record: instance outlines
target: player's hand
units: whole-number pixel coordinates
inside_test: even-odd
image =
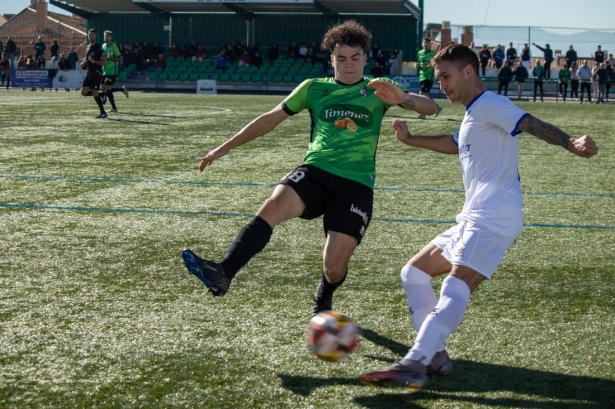
[[[407,124],[405,121],[394,119],[392,123],[393,128],[395,129],[397,138],[402,142],[405,143],[410,140],[411,136],[408,129]]]
[[[83,61],[80,65],[80,66],[82,69],[86,69],[87,67],[87,61]]]
[[[376,90],[375,95],[381,99],[388,104],[393,105],[397,105],[403,103],[408,97],[407,93],[395,85],[389,82],[381,80],[373,80],[368,83],[368,87],[370,87]]]
[[[220,147],[217,148],[209,152],[206,156],[202,157],[201,162],[199,166],[199,171],[202,172],[206,167],[210,166],[213,161],[224,156],[228,151],[225,150]]]
[[[582,157],[589,158],[593,156],[598,153],[598,147],[593,139],[589,135],[585,135],[579,138],[571,138],[569,144],[568,150],[573,153],[577,155]]]

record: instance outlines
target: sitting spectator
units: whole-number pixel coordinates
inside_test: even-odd
[[[37,67],[37,62],[32,55],[29,55],[26,60],[26,65],[28,70],[35,70]]]
[[[305,43],[302,43],[298,51],[298,55],[300,59],[301,58],[305,59],[308,53],[308,49]]]
[[[227,47],[224,42],[221,42],[219,46],[217,51],[216,58],[221,54],[222,54],[226,53]]]
[[[224,72],[226,71],[228,67],[228,63],[224,55],[220,55],[216,61],[216,69],[220,69],[223,73]]]
[[[272,63],[279,58],[280,52],[280,51],[276,43],[273,43],[271,47],[268,52],[267,59],[268,59],[270,63]]]
[[[57,63],[56,57],[51,57],[51,58],[48,65],[47,69],[51,69],[58,70],[59,68],[58,61]]]
[[[155,64],[157,68],[164,69],[166,68],[167,64],[167,58],[163,54],[159,54]]]
[[[243,56],[243,53],[248,51],[248,47],[245,40],[242,40],[239,46],[235,47],[236,54],[240,56]]]
[[[198,45],[196,51],[195,49],[194,54],[192,57],[192,62],[194,62],[198,60],[200,62],[202,62],[205,56],[205,52],[202,47],[201,45]]]
[[[399,48],[397,47],[396,46],[390,54],[388,63],[391,65],[396,64],[399,53]]]
[[[228,64],[233,65],[237,58],[237,55],[235,49],[232,45],[229,45],[225,53],[224,57]]]
[[[249,55],[247,49],[246,49],[241,56],[239,62],[238,66],[240,67],[244,66],[249,67],[251,63],[252,59]]]
[[[388,61],[385,61],[383,67],[382,65],[382,69],[383,75],[390,75],[391,73],[391,66]]]
[[[254,41],[253,40],[250,44],[250,45],[248,48],[248,54],[253,58],[258,52],[259,54],[259,49]]]
[[[379,56],[381,52],[381,51],[377,43],[375,43],[371,49],[369,53],[369,58],[372,59],[377,59]]]
[[[148,65],[153,65],[154,61],[150,59],[150,55],[151,53],[150,48],[147,41],[143,41],[140,52],[140,55],[144,62]]]
[[[194,56],[196,52],[199,48],[200,47],[195,40],[193,40],[190,45],[189,48],[189,54],[192,58]],[[194,59],[193,60],[194,62]]]
[[[149,58],[152,60],[157,61],[157,58],[158,60],[160,54],[162,54],[162,49],[159,44],[158,41],[155,41],[152,47],[150,47],[150,54]]]
[[[306,54],[305,58],[306,62],[308,62],[312,65],[314,64],[316,56],[316,47],[315,49],[312,45],[308,48],[308,52]]]
[[[290,47],[288,48],[286,58],[287,60],[291,58],[297,59],[299,55],[299,49],[295,42],[292,42]]]
[[[71,62],[63,55],[65,54],[60,54],[60,59],[58,63],[58,67],[60,70],[67,71],[71,69]]]
[[[380,65],[382,67],[383,67],[385,62],[388,62],[390,55],[390,53],[389,52],[385,50],[381,50],[377,58],[376,56],[376,60]]]
[[[177,46],[175,42],[172,42],[167,55],[172,56],[176,58],[179,56],[179,52],[180,50],[178,46]]]
[[[71,70],[75,70],[77,67],[77,63],[79,59],[77,52],[75,47],[72,47],[70,52],[67,57],[67,58],[70,63],[70,68]]]
[[[26,59],[22,56],[19,59],[17,66],[17,69],[22,70],[28,69],[28,67]]]
[[[183,43],[180,47],[179,52],[179,59],[181,60],[185,60],[188,56],[189,58],[189,50]]]
[[[263,64],[263,60],[259,52],[255,52],[254,56],[252,59],[252,65],[256,66],[259,70]]]
[[[39,55],[36,61],[36,69],[46,69],[46,61],[43,55]]]
[[[381,77],[383,74],[383,72],[382,67],[381,67],[379,62],[376,62],[374,66],[375,67],[372,67],[370,71],[370,75],[375,78]]]

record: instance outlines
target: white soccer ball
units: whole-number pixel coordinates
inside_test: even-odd
[[[361,331],[352,318],[344,314],[333,311],[324,311],[315,315],[310,321],[307,332],[308,345],[318,358],[322,360],[331,362],[340,360],[346,357],[354,351],[357,347],[359,342]]]

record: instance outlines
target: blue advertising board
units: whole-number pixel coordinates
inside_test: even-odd
[[[403,86],[409,91],[418,94],[420,91],[420,81],[418,76],[409,76],[401,75],[397,76],[391,75],[385,75],[385,77],[389,78]]]

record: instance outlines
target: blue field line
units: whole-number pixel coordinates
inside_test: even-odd
[[[135,209],[100,207],[70,206],[42,205],[22,204],[10,203],[0,204],[0,208],[27,210],[48,210],[71,211],[98,212],[123,213],[143,213],[173,215],[203,215],[214,216],[237,217],[253,217],[256,215],[250,213],[228,212],[198,211],[165,210],[163,209]],[[454,224],[457,222],[453,220],[419,219],[405,218],[389,218],[375,217],[370,220],[380,222],[404,223],[439,224]],[[524,227],[568,228],[566,229],[615,229],[615,226],[586,225],[549,224],[537,223],[525,223]]]
[[[82,182],[122,183],[145,183],[166,184],[189,185],[208,185],[231,186],[270,187],[275,187],[276,184],[255,183],[247,182],[220,182],[198,181],[177,181],[150,179],[97,178],[91,177],[86,178],[54,176],[26,175],[6,175],[0,174],[0,179],[20,179],[43,180],[73,181]],[[393,191],[435,192],[436,193],[464,193],[464,191],[459,189],[411,188],[413,187],[375,187],[374,190]],[[567,196],[574,197],[598,197],[615,198],[615,193],[610,194],[608,193],[572,193],[550,192],[521,192],[525,195]]]

